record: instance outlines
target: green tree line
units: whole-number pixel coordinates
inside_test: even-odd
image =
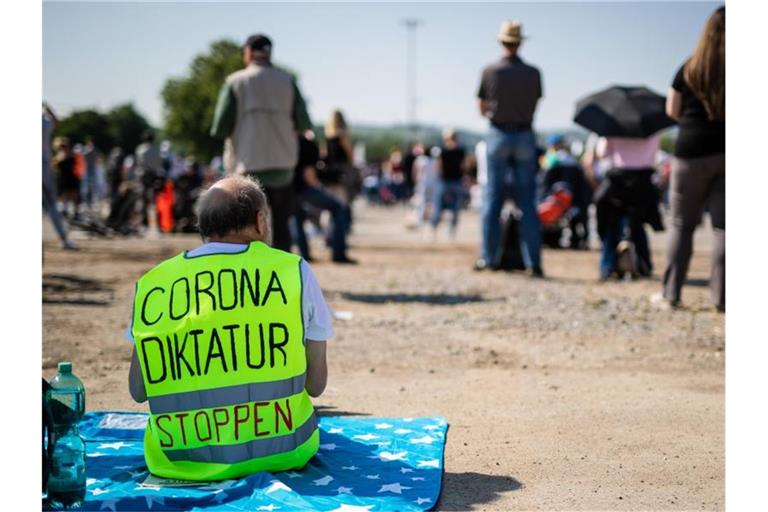
[[[147,120],[137,112],[131,103],[117,106],[105,113],[92,109],[77,110],[60,119],[54,131],[54,136],[67,137],[72,144],[84,143],[88,137],[92,138],[95,146],[102,152],[106,153],[116,146],[121,147],[130,154],[141,141],[142,134],[151,127]]]

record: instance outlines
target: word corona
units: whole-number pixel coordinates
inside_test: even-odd
[[[192,279],[185,276],[179,277],[168,288],[156,286],[148,291],[141,300],[140,319],[145,326],[156,325],[167,313],[170,320],[177,322],[193,312],[198,316],[203,311],[232,310],[236,308],[245,308],[249,303],[254,307],[264,306],[274,294],[278,294],[283,304],[288,304],[283,287],[276,271],[272,270],[265,292],[261,294],[261,276],[258,267],[251,276],[246,269],[240,269],[239,278],[236,270],[229,268],[222,268],[215,274],[208,270],[197,272]]]

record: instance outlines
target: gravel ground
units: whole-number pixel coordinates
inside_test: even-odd
[[[319,239],[311,241],[318,261],[313,266],[332,310],[352,313],[351,320],[336,320],[337,336],[329,342],[330,387],[316,403],[323,414],[389,416],[444,415],[450,424],[445,456],[445,477],[439,510],[719,510],[724,508],[724,315],[716,313],[708,304],[709,233],[698,231],[689,285],[684,291],[685,310],[663,312],[651,304],[648,297],[660,289],[659,278],[632,282],[597,283],[598,251],[544,250],[543,262],[547,280],[535,280],[518,273],[471,272],[477,249],[479,219],[472,211],[464,215],[456,241],[449,241],[441,232],[434,243],[423,233],[404,228],[405,210],[357,205],[351,255],[362,262],[355,267],[333,265]],[[198,244],[197,236],[149,237],[145,239],[87,239],[81,232],[74,235],[83,249],[77,253],[61,252],[45,220],[43,283],[43,376],[51,378],[58,360],[70,359],[88,389],[88,409],[145,409],[131,401],[126,385],[131,346],[125,337],[135,279],[159,261]],[[651,237],[658,274],[663,265],[665,232]]]

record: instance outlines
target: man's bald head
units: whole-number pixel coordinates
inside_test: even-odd
[[[243,177],[228,177],[218,181],[210,188],[201,195],[196,204],[196,210],[200,234],[205,240],[230,238],[234,236],[252,241],[258,240],[271,243],[269,229],[269,211],[266,197],[258,181]]]

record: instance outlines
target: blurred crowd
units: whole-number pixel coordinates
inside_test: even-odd
[[[250,37],[243,48],[245,68],[228,76],[220,93],[210,136],[224,140],[224,154],[207,163],[173,150],[169,141],[157,142],[151,130],[131,155],[118,146],[102,155],[89,137],[74,144],[60,136],[49,146],[55,115],[46,105],[43,114],[44,203],[66,249],[77,248],[68,238],[61,217],[72,225],[98,233],[142,234],[151,229],[164,233],[196,231],[195,202],[200,193],[225,174],[240,174],[259,180],[271,204],[275,248],[298,251],[307,261],[312,261],[310,238],[322,237],[334,263],[357,264],[348,254],[347,236],[353,228],[353,203],[360,194],[372,205],[406,207],[406,226],[437,240],[443,219],[447,217],[446,237],[456,238],[462,209],[474,208],[480,211],[480,252],[474,270],[525,270],[534,277],[543,277],[540,246],[581,250],[600,245],[599,279],[651,277],[655,268],[645,226],[661,232],[667,208],[672,224],[662,297],[668,305],[678,305],[692,250],[692,235],[705,210],[710,213],[716,239],[712,283],[713,303],[724,311],[724,6],[713,13],[693,54],[679,69],[666,98],[644,88],[615,86],[580,101],[574,121],[589,130],[588,136],[576,138],[557,133],[537,137],[533,129],[534,114],[543,91],[540,71],[518,55],[525,37],[520,22],[504,22],[497,36],[503,57],[483,69],[477,97],[480,114],[489,120],[487,137],[468,146],[459,132],[446,127],[439,142],[414,139],[405,147],[392,147],[387,159],[367,160],[353,147],[353,136],[341,110],[332,111],[321,133],[316,134],[294,77],[271,65],[272,41],[261,33]],[[673,155],[661,150],[660,132],[677,121],[680,125]]]

